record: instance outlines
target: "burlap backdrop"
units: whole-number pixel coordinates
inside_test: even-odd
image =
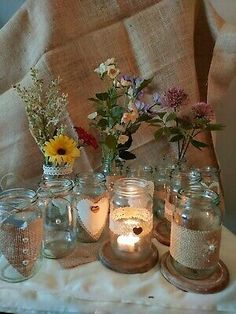
[[[103,89],[102,84],[93,71],[98,64],[110,57],[116,58],[123,72],[135,74],[147,78],[155,76],[149,93],[156,89],[162,90],[173,85],[183,87],[189,95],[192,102],[206,100],[208,73],[210,66],[212,71],[209,87],[214,88],[209,101],[216,104],[220,93],[227,88],[235,71],[235,63],[219,86],[217,82],[219,65],[219,54],[215,54],[212,59],[214,43],[220,31],[229,32],[228,28],[224,28],[224,22],[207,1],[183,0],[99,0],[95,1],[91,0],[43,0],[37,1],[29,0],[0,31],[0,132],[1,136],[0,151],[1,160],[0,177],[9,172],[16,174],[19,180],[29,185],[37,181],[42,171],[42,156],[29,132],[23,104],[11,85],[20,82],[25,85],[30,84],[29,68],[34,65],[39,69],[41,77],[48,80],[59,75],[62,79],[62,88],[69,96],[69,105],[68,110],[75,125],[88,129],[87,114],[92,111],[92,105],[87,99]],[[149,127],[145,126],[136,134],[132,149],[143,163],[156,163],[169,148],[165,141],[155,142],[153,138],[153,130]],[[216,163],[213,149],[206,149],[201,153],[193,149],[188,159],[197,166]],[[93,168],[99,164],[99,151],[95,153],[90,148],[86,148],[78,163],[78,167]],[[230,40],[225,36],[224,41]],[[207,136],[210,144],[211,137]]]

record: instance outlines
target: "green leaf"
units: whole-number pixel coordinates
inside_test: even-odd
[[[110,111],[112,117],[117,118],[120,120],[123,114],[124,110],[123,108],[119,106],[114,106],[116,107],[113,107]]]
[[[164,130],[165,129],[161,128],[157,130],[157,132],[156,130],[154,134],[155,140],[159,140],[163,135]]]
[[[170,140],[170,142],[176,142],[181,140],[185,137],[181,134],[180,134],[173,136]]]
[[[141,124],[139,123],[136,124],[136,123],[132,125],[128,128],[128,132],[131,134],[135,133],[137,131]]]
[[[169,113],[165,119],[165,122],[172,121],[176,119],[176,114],[174,112],[170,112],[172,113]]]
[[[192,139],[191,141],[190,141],[192,145],[200,150],[202,149],[200,148],[203,148],[209,146],[205,143]]]
[[[88,100],[92,101],[97,103],[98,102],[101,100],[94,98],[88,98]]]
[[[221,124],[208,124],[206,128],[208,130],[215,131],[219,131],[225,128],[225,126]]]
[[[115,151],[117,142],[116,137],[112,135],[108,135],[105,140],[104,142],[107,147],[114,151]]]
[[[165,116],[166,112],[158,112],[157,114],[160,118],[161,119],[163,120],[164,116]]]
[[[142,82],[137,90],[137,94],[138,93],[152,82],[153,78],[153,77],[149,79],[144,79],[144,81]]]
[[[131,160],[136,158],[135,154],[132,153],[128,151],[120,151],[119,153],[119,157],[125,160]]]
[[[102,119],[98,121],[100,122],[96,123],[98,124],[96,125],[102,129],[105,129],[107,127],[108,123],[109,122],[105,119]]]
[[[105,93],[97,93],[96,96],[98,99],[103,101],[107,100],[108,96],[108,93],[104,92]]]
[[[157,123],[155,122],[159,123],[163,123],[163,120],[158,118],[154,118],[150,120],[149,123],[152,124]]]

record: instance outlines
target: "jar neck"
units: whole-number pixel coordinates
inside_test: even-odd
[[[178,192],[178,203],[186,209],[189,209],[194,206],[197,207],[206,209],[219,205],[219,198],[218,194],[210,190],[191,189],[193,190],[187,189],[189,190],[180,189]]]
[[[41,196],[49,195],[50,197],[50,194],[60,196],[62,196],[66,194],[73,189],[74,185],[73,181],[68,179],[57,179],[55,180],[50,180],[48,181],[46,180],[40,183],[40,186],[38,190],[38,195]]]
[[[33,204],[37,201],[37,195],[35,191],[29,189],[21,188],[14,188],[16,189],[12,189],[6,190],[0,193],[0,203],[4,204],[8,204],[11,207],[17,209],[22,209],[27,207]]]
[[[114,185],[114,190],[112,191],[116,194],[122,195],[125,196],[137,196],[143,194],[147,194],[148,192],[149,184],[146,180],[138,178],[123,178],[118,180],[117,180]]]
[[[101,173],[85,173],[83,174],[79,174],[76,178],[76,184],[80,185],[81,186],[89,186],[87,185],[93,186],[97,186],[102,184],[105,183],[105,176]]]

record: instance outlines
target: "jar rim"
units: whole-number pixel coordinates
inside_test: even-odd
[[[59,178],[60,179],[45,180],[40,183],[39,188],[36,193],[40,196],[44,196],[45,194],[49,195],[48,191],[49,189],[51,193],[55,195],[59,195],[63,194],[68,191],[70,191],[72,190],[74,186],[74,182],[73,181],[69,179],[65,179]]]
[[[142,194],[146,194],[148,190],[147,190],[149,186],[149,182],[147,180],[140,178],[133,177],[130,177],[126,178],[122,178],[115,181],[114,186],[113,192],[116,193],[124,195],[130,195],[128,196]]]
[[[37,193],[33,190],[25,188],[11,188],[13,189],[8,189],[0,193],[0,204],[8,205],[10,207],[16,208],[18,209],[23,208],[33,203],[37,200]]]
[[[190,200],[191,199],[195,200],[197,199],[201,199],[210,200],[211,203],[215,205],[219,205],[220,201],[219,194],[214,191],[207,189],[199,188],[197,185],[194,189],[194,187],[191,189],[179,189],[178,192],[178,198],[184,197]]]
[[[89,181],[93,182],[93,184],[99,184],[103,182],[105,182],[105,175],[100,172],[80,172],[76,177],[76,181],[82,184],[84,184],[88,182]]]

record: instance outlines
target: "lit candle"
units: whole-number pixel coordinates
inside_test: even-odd
[[[129,235],[120,235],[117,239],[118,248],[122,251],[129,252],[134,252],[135,250],[135,244],[139,241],[139,237],[131,234]]]

